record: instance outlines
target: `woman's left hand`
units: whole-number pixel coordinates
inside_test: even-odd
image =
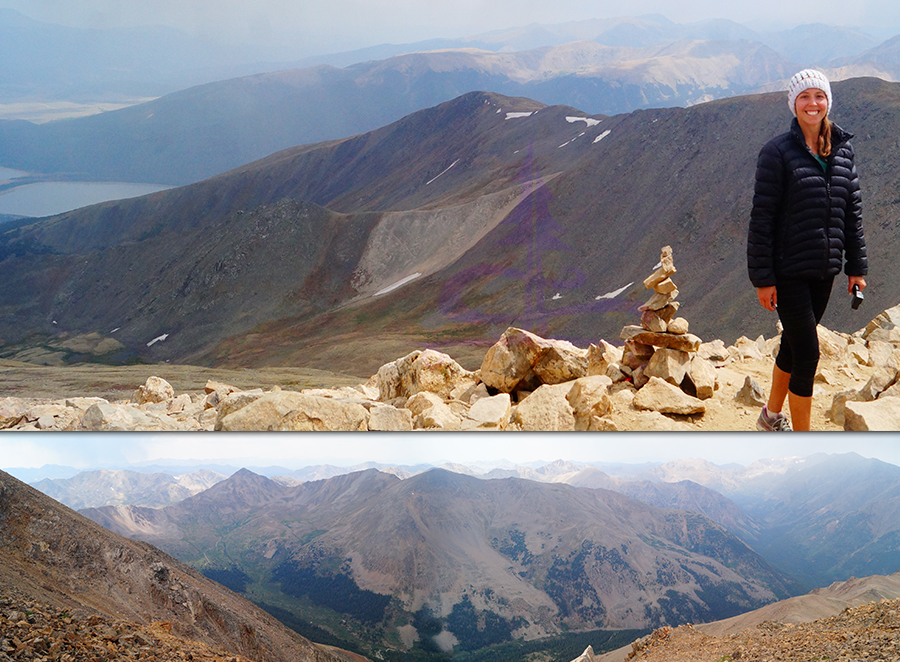
[[[864,276],[849,276],[848,281],[848,293],[852,294],[854,285],[858,285],[860,291],[864,290],[867,285]]]

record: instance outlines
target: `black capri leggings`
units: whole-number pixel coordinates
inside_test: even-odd
[[[814,380],[819,358],[819,345],[816,327],[822,318],[829,300],[833,284],[833,277],[822,280],[809,281],[799,280],[777,280],[777,311],[783,327],[782,337],[779,352],[776,358],[776,365],[783,371],[790,374],[789,391],[801,397],[812,397]]]

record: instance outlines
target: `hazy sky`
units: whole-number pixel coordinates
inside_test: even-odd
[[[586,462],[633,463],[700,457],[716,464],[738,463],[745,466],[758,459],[826,453],[846,453],[851,451],[900,466],[900,445],[895,434],[861,434],[823,433],[783,435],[707,433],[610,434],[554,433],[540,434],[474,433],[429,433],[383,434],[366,433],[346,434],[205,434],[140,434],[22,433],[0,436],[0,468],[29,467],[57,464],[80,469],[151,461],[160,459],[213,460],[238,466],[284,465],[290,468],[327,463],[345,467],[366,461],[399,464],[492,461],[504,459],[520,463],[561,459]]]
[[[467,36],[493,30],[535,23],[560,23],[576,20],[659,13],[680,24],[715,18],[726,18],[743,23],[825,23],[883,28],[889,25],[900,25],[900,4],[895,0],[820,0],[816,3],[796,0],[757,0],[753,2],[722,2],[718,0],[635,0],[624,4],[619,0],[427,0],[331,0],[327,2],[304,0],[82,0],[0,0],[0,7],[12,8],[35,19],[81,27],[103,27],[165,24],[206,36],[291,48],[295,56],[338,51],[383,43],[404,43],[436,37]]]

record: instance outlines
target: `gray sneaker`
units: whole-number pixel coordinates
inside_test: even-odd
[[[757,420],[757,429],[761,431],[777,432],[792,431],[790,423],[782,412],[773,415],[769,413],[766,406],[764,406]]]

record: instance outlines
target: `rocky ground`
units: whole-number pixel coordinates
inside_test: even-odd
[[[741,339],[728,348],[720,341],[698,342],[688,351],[650,347],[650,352],[664,361],[631,356],[628,342],[624,349],[604,342],[583,350],[563,341],[543,339],[518,329],[510,329],[487,353],[480,370],[466,371],[449,356],[432,350],[418,351],[385,365],[364,383],[352,377],[288,369],[225,371],[166,365],[131,367],[80,366],[52,367],[6,362],[0,364],[0,429],[61,431],[204,430],[357,430],[398,431],[418,429],[459,430],[752,431],[770,385],[773,359],[780,338]],[[822,356],[816,381],[812,415],[812,430],[900,430],[900,330],[891,320],[900,317],[900,306],[882,313],[882,323],[849,335],[818,329]]]
[[[212,648],[202,643],[181,638],[172,634],[172,626],[166,622],[157,622],[147,625],[109,619],[96,615],[85,615],[52,608],[15,594],[7,593],[0,596],[0,662],[26,661],[94,662],[129,660],[141,660],[149,662],[191,661],[216,662],[251,662],[246,658]]]
[[[736,634],[725,636],[709,636],[689,624],[675,628],[665,627],[632,644],[632,651],[623,659],[635,662],[769,662],[775,660],[782,662],[821,660],[844,662],[871,660],[894,662],[900,660],[900,600],[884,600],[856,607],[849,607],[836,616],[807,623],[793,624],[769,621]]]

